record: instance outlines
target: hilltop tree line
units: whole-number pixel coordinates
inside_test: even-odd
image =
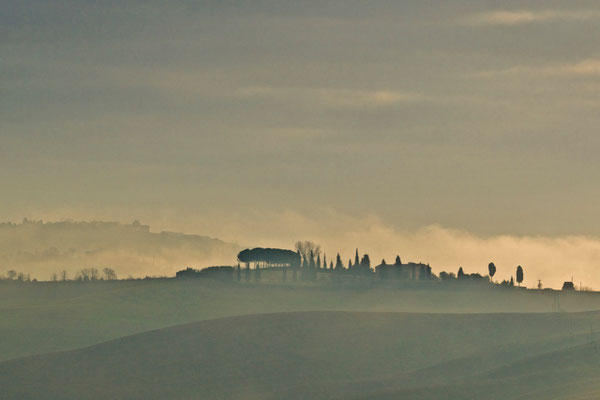
[[[57,282],[75,281],[80,282],[117,280],[118,278],[116,273],[113,268],[106,267],[100,270],[96,268],[84,268],[77,271],[72,278],[71,278],[66,270],[62,270],[51,274],[50,281]],[[8,270],[5,278],[0,277],[1,280],[20,282],[36,282],[37,279],[31,277],[28,273],[20,272],[13,270]]]
[[[281,268],[283,272],[283,280],[288,279],[288,271],[291,271],[293,280],[298,279],[298,274],[302,280],[316,280],[317,271],[336,273],[343,273],[349,275],[378,277],[384,279],[398,279],[421,280],[438,279],[431,271],[431,267],[427,264],[417,263],[403,263],[400,256],[396,256],[394,264],[388,264],[383,258],[378,266],[372,267],[370,256],[366,253],[360,256],[357,248],[353,258],[344,263],[339,252],[334,259],[328,259],[326,253],[321,251],[321,246],[310,241],[298,241],[295,245],[295,251],[282,249],[268,248],[258,248],[242,250],[238,255],[238,262],[245,264],[244,273],[239,263],[236,267],[225,266],[205,268],[201,271],[190,268],[177,272],[177,277],[204,276],[216,276],[233,277],[235,273],[239,281],[243,274],[246,280],[260,280],[262,268]],[[108,267],[101,269],[91,267],[80,269],[71,278],[66,270],[62,270],[51,275],[50,281],[71,281],[84,282],[117,280],[117,274],[113,269]],[[488,266],[488,275],[484,276],[478,273],[466,274],[461,266],[456,273],[443,271],[439,274],[439,281],[477,281],[494,283],[494,277],[497,271],[496,265],[492,261]],[[6,278],[0,276],[0,280],[23,282],[32,282],[37,280],[32,278],[27,273],[11,270],[6,273]],[[516,281],[520,286],[524,278],[523,268],[519,265],[516,269]],[[507,286],[514,286],[514,279],[511,275],[510,280],[504,280],[498,285]],[[252,264],[254,271],[250,271]],[[537,288],[542,288],[540,283]]]
[[[250,279],[250,270],[252,265],[254,277],[260,277],[260,268],[283,267],[283,280],[287,279],[288,269],[291,270],[292,277],[295,281],[299,275],[302,280],[316,280],[317,271],[369,276],[374,274],[379,267],[386,269],[386,273],[389,273],[387,264],[384,259],[379,266],[373,268],[369,254],[360,255],[357,248],[354,255],[354,262],[351,257],[345,265],[339,252],[334,259],[328,259],[327,254],[322,252],[319,245],[309,241],[298,241],[295,246],[295,252],[288,250],[261,248],[248,249],[241,251],[238,255],[238,261],[245,264],[244,272],[246,279]],[[411,270],[406,274],[414,279],[422,279],[431,277],[431,269],[428,265],[410,263],[404,267]],[[397,255],[395,264],[389,266],[399,268],[403,266],[401,259]],[[242,275],[240,264],[236,268],[238,278]],[[390,274],[380,274],[382,278]]]
[[[461,266],[456,275],[454,273],[443,271],[439,274],[439,278],[443,281],[460,280],[483,281],[488,281],[494,283],[493,278],[496,273],[497,269],[494,263],[492,262],[488,264],[488,276],[480,275],[482,274],[476,273],[466,274]],[[516,269],[516,280],[519,285],[523,282],[524,277],[524,273],[523,269],[520,264]],[[510,280],[504,280],[498,284],[504,286],[514,286],[514,278],[511,276]]]
[[[295,245],[295,253],[289,250],[257,248],[243,250],[238,256],[238,261],[245,264],[245,279],[250,280],[251,264],[254,268],[255,279],[260,279],[260,269],[267,267],[288,267],[283,269],[283,281],[287,279],[288,269],[290,269],[294,280],[298,278],[299,273],[302,280],[316,280],[317,271],[328,272],[342,272],[353,275],[376,276],[383,278],[401,278],[413,280],[438,279],[431,271],[431,266],[419,263],[402,264],[400,256],[396,256],[394,264],[387,264],[384,258],[380,264],[373,269],[369,254],[360,255],[357,248],[355,252],[354,259],[350,258],[346,264],[338,252],[334,259],[328,259],[326,253],[321,251],[321,246],[311,241],[298,241]],[[439,275],[439,279],[443,281],[456,281],[492,282],[497,270],[496,266],[492,261],[488,266],[488,276],[477,273],[466,274],[461,266],[456,273],[442,271]],[[519,285],[523,282],[524,276],[523,268],[519,265],[516,270],[516,280]],[[498,285],[507,286],[514,286],[515,279],[511,276],[510,280],[504,280]],[[241,279],[242,269],[238,263],[237,269],[237,276]]]

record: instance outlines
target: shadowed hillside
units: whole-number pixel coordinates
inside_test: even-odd
[[[212,263],[231,262],[240,249],[237,245],[204,236],[167,232],[154,233],[150,231],[150,227],[136,222],[128,225],[114,222],[76,222],[68,221],[49,223],[25,220],[20,224],[0,223],[0,274],[12,269],[21,271],[42,279],[49,279],[51,274],[66,269],[72,279],[76,270],[83,268],[94,267],[98,268],[109,267],[117,271],[121,276],[172,275],[183,266],[208,265]]]
[[[155,279],[138,281],[74,282],[41,282],[25,284],[0,283],[0,361],[24,356],[83,347],[129,335],[180,324],[223,317],[264,313],[306,311],[358,311],[443,313],[552,312],[558,303],[561,310],[572,312],[600,309],[600,294],[589,292],[559,292],[479,287],[450,287],[444,290],[418,286],[399,288],[385,282],[373,281],[373,286],[346,286],[317,281],[317,284],[231,283],[200,279]],[[272,282],[281,279],[281,273],[274,273]],[[269,279],[269,273],[263,273],[263,279]]]
[[[328,312],[310,312],[254,315],[213,320],[173,327],[123,338],[79,350],[43,355],[0,363],[0,385],[6,398],[51,399],[180,399],[203,398],[217,399],[396,398],[426,399],[501,398],[567,398],[594,393],[599,387],[591,378],[600,371],[600,354],[594,345],[590,327],[600,327],[600,313],[556,314],[427,314]]]

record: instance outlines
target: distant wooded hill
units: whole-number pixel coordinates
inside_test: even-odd
[[[25,272],[41,279],[47,279],[53,273],[66,269],[71,276],[79,269],[91,267],[100,268],[109,267],[114,269],[120,277],[155,275],[172,275],[182,267],[226,263],[230,263],[242,248],[235,244],[204,236],[170,232],[151,232],[149,227],[136,221],[131,224],[98,221],[88,222],[75,222],[71,221],[53,222],[31,221],[26,219],[21,223],[0,223],[0,275],[12,269]]]

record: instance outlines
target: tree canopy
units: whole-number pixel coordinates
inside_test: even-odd
[[[299,266],[300,260],[298,253],[291,250],[272,248],[256,248],[252,249],[246,249],[240,252],[237,257],[239,261],[247,263],[252,262],[264,262],[270,264],[288,264],[291,266]]]

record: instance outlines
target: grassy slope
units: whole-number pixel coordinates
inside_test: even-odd
[[[479,399],[502,400],[506,399],[559,400],[565,399],[574,400],[590,400],[600,398],[600,383],[597,378],[600,373],[600,348],[596,345],[588,343],[586,344],[520,359],[498,368],[483,371],[474,377],[461,378],[452,383],[426,385],[416,388],[389,388],[371,393],[363,399],[388,400],[402,398],[412,398],[424,400],[451,399]]]
[[[546,292],[507,290],[407,288],[399,288],[372,282],[369,287],[353,287],[346,285],[332,285],[325,280],[314,285],[247,284],[225,283],[202,280],[185,281],[171,280],[150,280],[89,283],[41,283],[26,285],[0,285],[0,360],[85,346],[120,337],[159,328],[190,322],[229,316],[274,312],[334,310],[359,311],[457,312],[546,312],[552,310],[553,294]],[[560,294],[561,307],[569,311],[600,309],[600,295],[593,293]],[[278,274],[271,277],[274,281],[280,279]]]
[[[590,326],[600,326],[600,313],[554,314],[436,314],[329,312],[309,312],[254,315],[198,322],[134,335],[82,349],[14,360],[0,363],[0,384],[5,398],[52,399],[187,399],[191,398],[236,399],[374,398],[451,399],[586,398],[598,393],[600,387],[594,378],[600,371],[600,352],[590,345]]]

